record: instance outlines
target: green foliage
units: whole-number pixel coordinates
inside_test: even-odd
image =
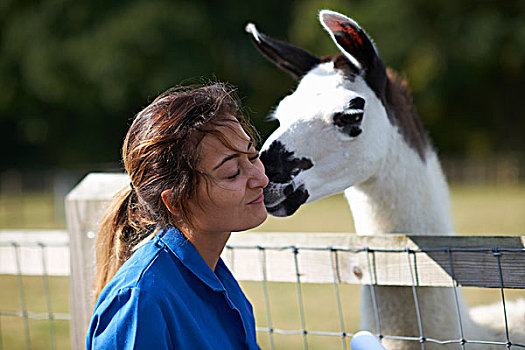
[[[181,83],[204,82],[209,79],[227,81],[239,87],[239,94],[258,128],[265,137],[277,126],[265,117],[278,100],[293,89],[296,83],[263,59],[252,46],[243,29],[248,20],[255,22],[263,32],[305,48],[320,56],[336,54],[336,48],[318,23],[317,13],[322,7],[338,10],[357,20],[374,39],[385,63],[407,76],[423,121],[441,152],[482,156],[493,153],[514,152],[524,154],[525,107],[521,100],[525,75],[525,3],[521,1],[459,1],[431,2],[418,0],[320,1],[311,0],[250,2],[234,0],[218,2],[202,0],[170,1],[166,0],[96,1],[47,0],[43,1],[3,1],[0,7],[0,128],[3,132],[0,145],[5,151],[0,171],[11,167],[50,166],[70,167],[101,162],[118,163],[120,146],[132,116],[165,89]]]

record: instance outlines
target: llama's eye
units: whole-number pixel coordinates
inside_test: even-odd
[[[339,112],[334,114],[333,118],[334,124],[338,127],[345,127],[352,124],[360,123],[363,117],[363,113],[349,112]]]
[[[360,97],[358,97],[351,99],[347,108],[349,109],[362,110],[360,111],[364,110],[365,102],[365,100],[364,99]]]
[[[357,136],[363,131],[360,126],[363,118],[363,112],[358,112],[352,111],[350,112],[339,112],[334,114],[333,118],[333,122],[337,129],[343,133],[355,138]]]

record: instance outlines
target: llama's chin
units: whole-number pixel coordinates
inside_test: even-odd
[[[295,189],[291,184],[287,186],[286,194],[278,197],[271,196],[275,187],[271,184],[264,190],[265,194],[265,205],[267,210],[270,215],[278,217],[286,217],[295,213],[301,205],[305,203],[309,197],[309,194],[304,185],[301,185]]]
[[[268,214],[269,214],[276,217],[286,217],[292,214],[287,214],[287,209],[282,206],[280,206],[276,208],[269,208],[267,207]]]

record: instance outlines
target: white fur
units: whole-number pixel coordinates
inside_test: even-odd
[[[374,93],[360,75],[352,82],[333,69],[333,63],[324,63],[310,71],[300,82],[295,92],[282,100],[273,114],[280,122],[280,126],[265,143],[263,150],[277,139],[297,157],[306,157],[312,160],[314,167],[298,174],[294,181],[304,185],[310,195],[308,202],[333,194],[344,191],[351,208],[358,234],[375,234],[392,232],[426,234],[453,234],[453,228],[450,212],[448,188],[435,152],[428,147],[424,163],[415,150],[408,146],[398,129],[389,122],[385,109]],[[425,337],[441,340],[460,339],[456,304],[452,288],[418,288],[418,298],[421,309]],[[411,287],[376,287],[377,298],[380,308],[382,332],[389,335],[419,336],[419,332]],[[353,138],[340,133],[330,119],[334,112],[342,111],[346,104],[354,97],[362,97],[366,100],[361,134]],[[460,308],[465,339],[506,341],[501,332],[504,323],[498,323],[499,330],[475,324],[468,315],[468,310],[460,295]],[[362,295],[362,329],[377,331],[369,287],[364,287]],[[422,349],[418,341],[404,342],[385,339],[383,342],[389,350],[400,349]],[[424,349],[462,349],[458,344],[443,346],[427,342]],[[467,349],[503,349],[498,346],[468,344]],[[513,342],[524,342],[524,338],[512,337]],[[493,319],[495,314],[491,311],[485,318]],[[525,304],[520,311],[525,313]],[[523,323],[515,325],[523,328]]]
[[[309,203],[330,194],[341,192],[354,183],[359,183],[368,179],[370,174],[379,171],[380,161],[386,156],[390,135],[392,128],[386,118],[367,118],[368,115],[374,116],[380,113],[380,109],[384,110],[374,93],[369,89],[361,77],[357,77],[355,82],[351,83],[335,70],[332,63],[325,63],[314,69],[302,79],[295,92],[282,100],[275,111],[273,116],[280,121],[280,126],[265,143],[263,149],[277,138],[291,150],[293,150],[296,157],[306,156],[313,161],[314,167],[304,172],[299,173],[294,182],[300,184],[305,183],[310,194]],[[333,113],[342,111],[353,97],[361,97],[368,101],[375,100],[376,103],[367,103],[364,108],[365,112],[362,123],[363,133],[354,138],[342,134],[333,124],[331,117]],[[358,94],[354,92],[356,88],[363,92]],[[360,168],[350,165],[360,163]],[[371,130],[377,133],[365,132]]]

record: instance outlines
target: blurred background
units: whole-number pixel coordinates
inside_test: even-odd
[[[2,159],[0,166],[0,227],[26,225],[63,226],[63,197],[86,173],[94,171],[121,171],[120,146],[133,116],[163,91],[175,85],[215,80],[226,81],[237,86],[246,110],[264,139],[278,125],[266,119],[273,106],[296,86],[296,82],[262,58],[251,44],[243,26],[252,20],[264,33],[293,43],[319,56],[336,54],[336,48],[317,20],[318,9],[328,8],[342,12],[358,21],[374,39],[385,63],[407,77],[421,118],[442,158],[450,183],[515,184],[523,180],[525,147],[525,105],[523,101],[525,74],[525,2],[518,0],[496,1],[487,0],[469,1],[446,0],[438,2],[416,0],[292,1],[145,1],[71,1],[67,0],[21,1],[2,0],[0,7],[0,120]],[[22,208],[35,203],[42,213]]]
[[[374,39],[385,63],[407,77],[421,118],[442,158],[443,165],[451,183],[516,184],[524,179],[525,105],[523,101],[525,74],[525,2],[518,0],[496,1],[489,0],[469,1],[446,0],[438,2],[416,0],[252,1],[227,0],[155,1],[78,1],[63,0],[25,1],[3,0],[0,5],[0,147],[2,154],[0,165],[0,227],[27,225],[63,226],[63,196],[87,173],[93,171],[121,171],[120,146],[133,116],[163,91],[175,85],[216,80],[226,81],[236,86],[246,109],[264,139],[278,125],[266,119],[273,106],[296,86],[296,82],[262,58],[252,45],[243,27],[251,20],[266,34],[291,42],[319,56],[336,54],[336,48],[317,20],[318,9],[329,8],[344,13],[358,21]],[[37,203],[43,213],[22,209],[26,202]]]
[[[98,0],[1,0],[0,8],[0,229],[65,229],[64,197],[86,174],[96,171],[122,171],[120,147],[133,116],[163,91],[175,85],[221,80],[236,85],[247,114],[265,139],[278,125],[266,118],[279,100],[295,88],[296,82],[263,58],[252,45],[243,27],[253,21],[263,33],[295,44],[319,56],[334,55],[338,50],[318,23],[317,12],[323,8],[339,11],[355,19],[374,40],[385,64],[406,76],[421,118],[439,153],[450,184],[453,214],[457,232],[471,234],[524,234],[525,222],[525,85],[525,0],[445,0],[437,2],[422,0],[351,0],[317,1],[309,0],[225,1],[199,0],[177,1],[138,0],[134,1]],[[270,218],[258,231],[303,231],[354,232],[351,216],[342,195],[336,195],[303,207],[293,217],[282,219]],[[0,309],[20,310],[20,288],[25,285],[27,306],[31,310],[45,310],[40,278],[33,277],[0,276]],[[4,315],[0,320],[0,348],[18,348],[24,345],[20,322]],[[50,299],[56,312],[69,313],[68,277],[54,277],[49,280]],[[47,325],[31,321],[32,348],[46,348]],[[58,348],[69,348],[68,322],[55,319]],[[356,329],[358,322],[356,290],[349,298],[350,329]],[[312,286],[312,304],[324,310],[317,287]],[[250,297],[257,301],[256,289],[248,283],[244,285]],[[265,315],[256,301],[256,316]],[[277,284],[275,296],[289,295],[280,290]],[[330,316],[313,317],[324,323]]]

